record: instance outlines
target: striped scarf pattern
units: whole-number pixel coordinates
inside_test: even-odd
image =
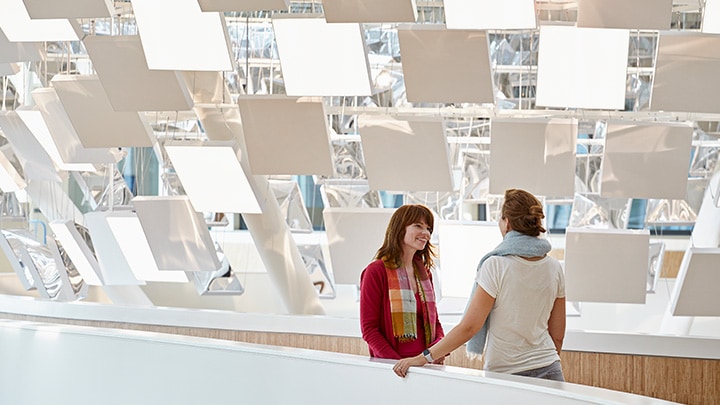
[[[386,272],[388,281],[391,317],[394,336],[401,342],[408,342],[417,339],[417,305],[414,293],[406,271],[402,268],[390,269],[386,267]],[[420,297],[424,310],[422,314],[426,345],[431,343],[435,335],[435,327],[437,320],[437,313],[429,310],[435,301],[433,286],[426,273],[424,278],[414,265],[415,277]]]

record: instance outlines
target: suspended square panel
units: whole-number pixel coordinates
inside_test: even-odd
[[[194,209],[188,196],[144,197],[135,197],[132,201],[154,257],[159,270],[208,271],[214,271],[220,268],[221,264],[219,260],[203,216]]]
[[[625,103],[625,93],[629,45],[629,30],[582,28],[544,25],[540,27],[540,35],[538,53],[537,88],[536,105],[548,107],[623,110]]]
[[[180,72],[169,70],[149,70],[147,64],[139,36],[129,35],[127,36],[89,36],[83,40],[94,67],[110,102],[114,110],[119,112],[138,111],[181,111],[190,110],[194,104]]]
[[[448,30],[442,25],[405,25],[398,28],[398,35],[400,50],[402,54],[402,66],[408,102],[461,103],[494,103],[494,90],[490,62],[488,41],[486,32],[474,30]]]
[[[289,0],[198,0],[201,10],[205,12],[219,12],[242,11],[286,10],[287,12],[289,5]]]
[[[155,138],[151,128],[144,115],[137,112],[118,112],[114,111],[98,77],[94,75],[56,75],[51,81],[64,108],[83,146],[87,148],[138,147],[151,147],[154,143]]]
[[[33,90],[31,94],[34,101],[39,111],[41,112],[53,141],[63,162],[68,163],[90,163],[97,164],[116,163],[116,159],[109,148],[84,148],[54,88],[47,87]]]
[[[671,297],[672,315],[677,316],[720,316],[720,294],[718,294],[718,286],[720,286],[720,248],[705,248],[689,247],[684,255]]]
[[[366,266],[374,260],[375,253],[382,245],[386,228],[395,209],[375,208],[366,209],[338,208],[324,208],[323,215],[330,255],[331,269],[337,284],[344,284],[359,285],[361,273]]]
[[[619,0],[577,0],[577,26],[591,28],[612,28],[646,30],[670,30],[673,8],[673,0],[635,0],[631,1]]]
[[[102,280],[102,272],[98,261],[92,248],[92,240],[88,241],[83,238],[78,229],[78,225],[72,221],[62,220],[54,220],[49,225],[56,238],[71,260],[77,270],[88,285],[100,286],[104,284]]]
[[[5,112],[0,112],[0,128],[12,147],[23,169],[26,180],[32,180],[56,182],[61,182],[61,179],[53,162],[29,129],[15,111],[7,111]]]
[[[300,98],[280,96],[240,96],[238,102],[250,166],[253,174],[274,174],[285,175],[289,174],[320,175],[330,176],[334,173],[328,126],[322,98]]]
[[[68,20],[64,19],[31,20],[23,0],[3,0],[2,5],[2,12],[0,12],[0,28],[11,42],[17,42],[69,41],[77,41],[78,37],[76,32]]]
[[[702,19],[701,32],[709,34],[720,34],[720,1],[716,0],[705,0],[703,4],[702,15]]]
[[[446,139],[442,119],[438,118],[378,116],[362,115],[358,120],[369,185],[374,190],[407,191],[453,191],[453,185]]]
[[[132,0],[131,2],[148,67],[153,70],[225,71],[233,71],[233,64],[225,26],[220,13],[205,13],[201,10],[197,0]]]
[[[655,73],[652,83],[650,108],[655,111],[710,113],[717,113],[720,108],[720,81],[715,80],[720,64],[720,36],[685,32],[661,32],[659,36]]]
[[[90,233],[98,262],[100,266],[101,273],[100,277],[105,285],[141,285],[146,283],[136,278],[107,221],[107,217],[113,215],[113,211],[95,211],[84,214],[85,223]]]
[[[16,112],[30,132],[52,160],[58,169],[68,171],[95,171],[94,165],[87,163],[65,163],[60,155],[59,151],[52,137],[40,111],[28,109],[29,110],[16,110]]]
[[[0,152],[0,189],[4,193],[19,192],[27,186],[27,184],[21,174],[18,172],[4,153]]]
[[[559,197],[574,195],[576,149],[578,126],[577,119],[498,119],[491,119],[491,134],[489,176],[489,193],[502,195],[507,188],[521,188],[538,195]]]
[[[180,180],[195,210],[204,212],[262,213],[262,211],[255,193],[241,164],[233,142],[169,141],[165,143],[165,149]]]
[[[652,198],[685,199],[687,194],[688,171],[691,154],[693,127],[690,123],[670,124],[643,124],[637,123],[629,124],[617,121],[608,121],[602,164],[601,189],[601,197],[628,198]]]
[[[22,0],[31,19],[57,19],[61,18],[74,19],[107,18],[111,17],[114,11],[113,0],[55,0],[51,1],[41,0]]]
[[[188,282],[188,277],[184,271],[160,271],[158,268],[142,227],[138,218],[134,213],[128,212],[114,212],[105,218],[123,254],[135,276],[138,280],[157,282]]]
[[[326,21],[332,23],[415,23],[417,16],[417,8],[415,0],[322,0],[323,9]]]
[[[34,62],[43,60],[40,45],[41,44],[29,42],[10,42],[1,29],[0,30],[0,63],[26,62]],[[0,71],[0,75],[5,76],[10,74]]]
[[[437,224],[438,238],[438,252],[441,258],[438,274],[440,279],[439,285],[441,289],[443,299],[449,297],[469,297],[476,278],[479,263],[483,256],[493,250],[503,239],[497,223],[480,221],[474,222],[441,221]]]
[[[604,230],[568,228],[566,232],[565,261],[566,297],[568,301],[602,302],[615,303],[645,303],[649,249],[649,230]]]
[[[448,29],[467,29],[490,30],[517,29],[536,29],[537,25],[534,0],[492,0],[488,1],[468,0],[444,0],[445,20]]]
[[[372,81],[365,46],[363,29],[359,23],[346,23],[328,24],[324,18],[302,17],[293,14],[292,18],[287,15],[274,16],[272,20],[285,89],[288,96],[370,96],[372,92]]]

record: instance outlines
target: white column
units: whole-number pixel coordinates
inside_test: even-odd
[[[196,112],[210,139],[236,139],[241,153],[241,164],[252,187],[255,191],[263,209],[263,214],[242,214],[267,272],[274,284],[289,314],[325,314],[324,309],[287,224],[269,184],[267,176],[259,175],[251,176],[238,108],[224,107],[219,109],[196,108]]]

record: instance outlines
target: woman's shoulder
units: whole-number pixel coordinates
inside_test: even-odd
[[[385,270],[385,266],[382,260],[380,258],[369,263],[365,269],[365,272],[370,272],[374,273],[379,272],[384,272]]]

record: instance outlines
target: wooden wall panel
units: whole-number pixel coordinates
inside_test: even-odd
[[[565,351],[562,355],[563,371],[568,382],[621,391],[693,405],[720,404],[720,360],[695,359]],[[258,344],[328,351],[368,356],[366,343],[360,338],[243,331],[104,322],[29,316],[1,313],[0,318],[41,322],[69,324],[96,327],[138,330],[226,340]],[[478,359],[472,360],[467,357],[463,348],[459,348],[450,355],[445,364],[451,366],[482,369],[482,362]]]

